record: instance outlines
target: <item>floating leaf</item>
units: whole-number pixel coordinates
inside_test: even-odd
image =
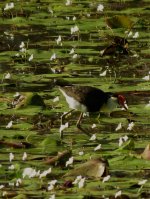
[[[107,25],[112,28],[123,28],[130,29],[132,27],[133,23],[133,22],[130,17],[123,15],[117,15],[110,18],[107,18],[106,21]]]

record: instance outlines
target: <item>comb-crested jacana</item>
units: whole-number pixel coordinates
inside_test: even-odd
[[[124,96],[120,94],[116,94],[108,92],[105,92],[100,89],[94,87],[88,86],[76,86],[72,85],[70,86],[63,86],[59,87],[60,90],[64,96],[71,110],[63,115],[61,118],[61,124],[63,124],[63,121],[64,117],[70,113],[75,110],[81,111],[81,113],[77,122],[76,125],[79,129],[81,129],[80,125],[82,117],[84,112],[102,112],[100,111],[107,112],[112,112],[116,107],[120,105],[122,107],[126,110],[128,109],[128,108],[125,97]]]

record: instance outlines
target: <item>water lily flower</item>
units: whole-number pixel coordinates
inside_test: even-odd
[[[4,11],[9,10],[14,8],[14,4],[15,3],[11,2],[6,4],[4,10],[6,10]]]
[[[52,181],[47,183],[49,184],[48,189],[49,191],[53,189],[54,189],[54,187],[57,182],[57,180],[52,180]]]
[[[104,183],[105,182],[109,180],[111,176],[110,175],[106,175],[108,176],[104,177],[102,182]]]
[[[145,179],[140,181],[139,180],[138,185],[143,185],[149,180]]]
[[[77,184],[82,178],[82,176],[80,175],[78,176],[77,176],[75,180],[74,180],[72,184]]]
[[[0,189],[3,189],[5,186],[4,185],[0,185]]]
[[[56,58],[56,54],[55,53],[51,56],[50,61],[57,59]]]
[[[20,178],[18,178],[16,182],[16,186],[18,187],[22,182],[22,179]]]
[[[24,179],[26,176],[30,178],[32,178],[38,176],[40,171],[37,172],[35,169],[29,167],[24,169],[22,175]]]
[[[103,12],[104,8],[105,7],[101,4],[100,3],[97,7],[97,11],[99,12]]]
[[[123,140],[121,136],[119,139],[119,147],[122,146],[123,142]]]
[[[77,20],[76,19],[75,15],[73,18],[73,21]]]
[[[122,130],[122,123],[119,123],[115,130],[116,131],[120,130],[121,128]]]
[[[101,149],[101,144],[100,144],[94,148],[94,151],[96,151],[100,149]]]
[[[139,37],[139,33],[138,32],[134,32],[136,33],[133,35],[133,38],[138,38]]]
[[[67,162],[66,160],[66,167],[70,166],[69,165],[73,164],[73,162],[74,158],[72,157],[71,156]]]
[[[105,70],[105,71],[99,74],[99,76],[103,77],[106,76],[107,72],[107,70]]]
[[[16,168],[14,167],[16,166],[12,165],[7,168],[10,170],[14,170]]]
[[[94,129],[92,128],[96,128],[96,124],[93,124],[91,128]]]
[[[127,128],[127,130],[131,131],[135,125],[135,124],[136,123],[133,122],[129,123],[129,124]]]
[[[55,199],[55,194],[51,195],[52,196],[48,199]]]
[[[66,1],[65,5],[68,6],[70,6],[72,4],[72,0],[66,0]]]
[[[13,153],[9,153],[9,161],[11,162],[14,158],[15,157]]]
[[[96,140],[96,134],[93,134],[89,140],[92,141]]]
[[[74,54],[75,51],[73,47],[69,53],[70,54]]]
[[[6,126],[7,129],[11,128],[13,124],[13,121],[10,121]]]
[[[22,41],[19,47],[22,48],[26,47],[25,46],[24,42]]]
[[[39,176],[39,178],[46,177],[50,172],[51,174],[52,169],[50,167],[49,169],[42,172]]]
[[[28,59],[29,62],[33,60],[33,55],[32,53]]]
[[[57,40],[56,38],[56,42],[58,46],[59,44],[62,45],[61,41],[62,41],[60,34]]]
[[[117,197],[122,195],[122,191],[121,190],[119,191],[115,194],[115,198],[117,198]]]
[[[11,74],[9,73],[7,73],[4,77],[4,79],[10,79],[11,78]]]
[[[85,153],[82,151],[80,151],[79,154],[81,156]]]
[[[75,27],[71,27],[71,34],[73,34],[79,32],[79,29],[77,25],[73,26]]]
[[[83,188],[85,183],[85,178],[81,178],[81,179],[78,184],[79,189],[80,188]]]
[[[74,59],[76,59],[78,56],[78,54],[75,54],[71,57]]]
[[[22,158],[22,159],[24,162],[27,158],[27,154],[28,153],[24,152]]]

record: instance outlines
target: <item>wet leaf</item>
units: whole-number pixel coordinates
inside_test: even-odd
[[[133,22],[129,16],[123,15],[116,15],[110,18],[106,18],[106,22],[109,27],[114,28],[121,28],[130,29],[132,27],[133,23]]]

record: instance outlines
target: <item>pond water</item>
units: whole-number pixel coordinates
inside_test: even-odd
[[[0,2],[1,11],[0,26],[0,76],[1,80],[0,89],[0,192],[1,198],[40,198],[44,199],[57,198],[116,198],[122,198],[115,193],[125,198],[150,198],[150,145],[150,71],[149,28],[150,8],[148,0],[128,1],[110,1],[68,0],[64,1],[40,0],[22,0],[9,3],[5,1]],[[96,113],[83,118],[82,125],[91,135],[96,134],[97,139],[92,141],[87,135],[77,129],[76,124],[79,112],[73,113],[64,120],[70,124],[64,130],[64,138],[60,140],[60,118],[63,113],[69,110],[68,106],[55,83],[57,79],[77,85],[88,85],[97,87],[105,91],[121,93],[127,98],[130,114],[117,108],[109,117],[103,113],[98,120]],[[103,178],[86,178],[84,187],[80,188],[76,185],[66,185],[67,179],[63,176],[78,166],[91,159],[101,157],[107,159],[110,178],[107,182],[103,182]],[[24,168],[32,168],[33,177],[28,175],[23,178]],[[57,154],[68,151],[67,155],[63,156],[64,160],[57,160]],[[66,168],[65,163],[71,156],[75,160]],[[57,180],[56,184],[50,187],[51,180]],[[101,149],[94,150],[100,143]],[[146,153],[142,154],[147,145]],[[44,176],[39,175],[45,171]],[[52,157],[56,159],[51,162]]]

